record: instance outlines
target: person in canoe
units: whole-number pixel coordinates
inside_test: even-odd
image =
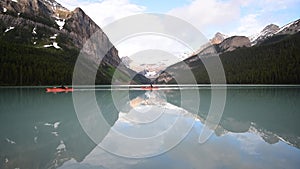
[[[66,89],[66,87],[62,84],[60,88],[62,89]]]

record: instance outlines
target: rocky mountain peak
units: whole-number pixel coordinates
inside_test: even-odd
[[[12,0],[4,0],[0,2],[0,3],[3,9],[5,8],[5,9],[11,13],[20,14],[22,14],[27,16],[31,16],[50,17],[56,17],[54,16],[61,17],[68,17],[70,13],[70,11],[66,8],[65,8],[54,0]]]
[[[210,40],[211,44],[220,44],[222,41],[223,43],[223,39],[224,41],[227,37],[227,36],[219,32],[217,32],[214,37]]]
[[[261,42],[270,37],[276,34],[276,32],[280,30],[279,26],[278,26],[274,24],[270,24],[266,26],[261,32],[250,37],[251,44],[254,45],[261,43]]]
[[[272,24],[270,24],[266,26],[261,32],[271,32],[275,33],[280,29],[278,25]]]
[[[75,8],[73,12],[75,13],[79,13],[84,14],[85,13],[80,7],[76,7],[78,8]]]

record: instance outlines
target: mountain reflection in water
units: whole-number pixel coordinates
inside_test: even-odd
[[[200,93],[200,107],[198,111],[193,106],[195,101],[192,97],[181,106],[181,95],[179,90],[138,91],[134,90],[129,91],[114,91],[117,96],[117,100],[113,100],[111,90],[91,91],[81,91],[82,94],[89,92],[95,92],[97,101],[103,115],[111,128],[102,132],[100,142],[94,143],[83,130],[78,120],[73,106],[72,93],[49,94],[38,88],[0,88],[0,168],[129,168],[298,168],[300,153],[300,131],[299,114],[300,89],[296,87],[228,87],[226,107],[219,125],[210,139],[204,144],[198,144],[198,138],[204,124],[210,104],[210,88],[200,88],[196,90]],[[120,137],[119,133],[135,138],[141,138],[155,136],[173,126],[176,118],[181,120],[180,126],[186,127],[193,123],[190,133],[176,146],[162,155],[165,139],[161,136],[153,142],[139,145]],[[160,154],[150,158],[132,159],[113,155],[117,152],[126,155]],[[100,147],[109,148],[115,152],[107,152]],[[177,132],[171,132],[168,137],[175,137]],[[195,93],[194,89],[185,92]],[[85,104],[91,101],[87,98]]]

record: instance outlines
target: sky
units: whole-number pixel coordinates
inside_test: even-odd
[[[182,19],[190,23],[203,33],[207,39],[211,39],[218,31],[229,36],[238,35],[249,36],[257,34],[266,26],[272,23],[281,26],[300,18],[300,12],[299,8],[300,4],[300,0],[56,0],[61,4],[71,10],[80,7],[101,27],[105,26],[124,17],[141,13],[156,13],[172,15]],[[140,40],[136,40],[136,42],[131,41],[130,48],[125,44],[120,44],[120,48],[115,44],[119,52],[120,57],[133,55],[137,49],[143,49],[143,46]],[[184,49],[180,49],[179,51],[174,51],[174,53],[184,53]],[[136,43],[136,48],[132,47]],[[175,47],[170,45],[170,49]],[[129,50],[134,48],[135,51]],[[147,42],[151,42],[149,38]]]
[[[174,15],[189,22],[198,28],[205,36],[212,37],[217,31],[229,35],[244,35],[249,36],[255,34],[259,30],[263,29],[268,24],[273,23],[282,26],[292,21],[300,18],[300,12],[299,8],[300,4],[300,0],[208,0],[129,0],[56,0],[61,4],[71,10],[79,6],[101,27],[123,17],[139,13],[157,13]]]

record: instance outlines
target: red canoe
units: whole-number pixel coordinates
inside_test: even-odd
[[[53,88],[46,88],[46,92],[54,92],[52,93],[61,92],[73,92],[73,88],[69,87],[71,88],[67,87],[66,88],[56,87],[58,88],[55,87]]]
[[[156,87],[147,86],[145,87],[141,87],[142,90],[158,90],[160,88]]]

